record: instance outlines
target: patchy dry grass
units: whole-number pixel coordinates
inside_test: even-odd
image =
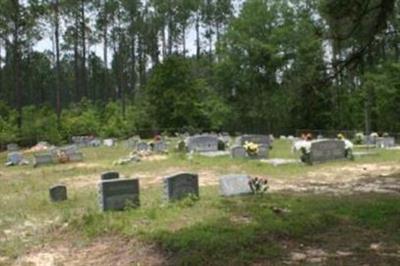
[[[82,149],[86,160],[82,163],[49,166],[34,168],[27,166],[8,168],[0,165],[0,265],[136,265],[205,265],[273,265],[286,263],[294,264],[361,265],[397,265],[400,260],[400,163],[400,151],[379,151],[375,154],[352,161],[342,161],[312,166],[306,166],[299,164],[274,167],[257,161],[247,160],[233,160],[226,156],[215,158],[196,156],[191,160],[181,154],[172,152],[161,160],[149,160],[122,166],[113,166],[113,161],[128,154],[129,150],[122,146],[111,148],[106,147]],[[101,171],[117,170],[125,177],[139,177],[141,186],[141,208],[120,212],[100,213],[97,204],[97,184]],[[261,197],[245,197],[223,198],[218,195],[218,176],[230,173],[243,173],[269,177],[272,194]],[[189,199],[174,203],[165,203],[162,198],[162,177],[180,171],[199,173],[201,189],[199,202]],[[48,187],[61,182],[68,186],[68,202],[53,204],[48,200]],[[277,158],[297,158],[290,151],[290,142],[277,141],[269,156]],[[282,214],[274,212],[275,207],[289,209],[288,213]],[[6,153],[1,153],[0,160],[5,161]]]

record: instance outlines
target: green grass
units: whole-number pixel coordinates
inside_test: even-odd
[[[0,166],[0,257],[7,257],[10,263],[33,247],[46,243],[51,244],[60,234],[74,236],[76,242],[89,243],[102,236],[116,236],[136,238],[145,243],[156,243],[160,251],[167,254],[166,263],[176,265],[250,265],[256,263],[279,264],[288,259],[291,251],[298,250],[301,245],[323,249],[330,254],[340,250],[348,250],[355,254],[348,260],[341,261],[333,255],[327,258],[327,264],[357,265],[365,263],[396,265],[396,257],[373,256],[368,247],[371,243],[382,242],[389,247],[400,247],[400,195],[389,195],[367,194],[347,196],[318,195],[291,193],[276,193],[263,196],[226,198],[220,197],[216,186],[201,187],[199,200],[186,199],[180,202],[166,203],[162,198],[162,183],[141,189],[141,207],[120,212],[102,213],[98,210],[96,184],[101,172],[113,169],[128,177],[140,176],[160,177],[172,169],[193,172],[208,171],[216,176],[234,172],[243,172],[253,175],[262,175],[277,179],[295,179],[312,171],[321,171],[338,166],[348,166],[367,163],[399,163],[400,151],[380,151],[376,154],[351,161],[342,161],[312,166],[299,165],[288,165],[276,167],[252,160],[233,160],[227,156],[215,158],[196,156],[190,161],[183,155],[171,152],[166,160],[119,166],[113,166],[112,161],[128,154],[129,150],[122,146],[113,148],[93,148],[83,149],[86,164],[55,165],[36,168],[29,166],[7,168]],[[68,187],[68,201],[55,204],[48,200],[48,187],[60,182],[75,184],[82,179],[92,181],[89,185]],[[290,142],[276,141],[269,157],[278,158],[297,158],[290,150]],[[280,216],[271,210],[272,206],[290,209],[289,213]],[[1,153],[0,160],[4,161],[7,154]]]

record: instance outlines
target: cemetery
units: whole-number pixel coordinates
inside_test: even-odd
[[[0,0],[0,266],[192,266],[261,266],[300,265],[399,266],[400,259],[400,0],[54,0]]]
[[[218,135],[200,135],[146,139],[136,138],[134,145],[125,145],[123,140],[112,145],[86,146],[74,144],[45,150],[39,153],[25,153],[26,148],[19,148],[18,153],[26,160],[40,166],[35,168],[27,164],[17,164],[13,167],[1,166],[0,171],[2,201],[0,205],[0,244],[0,259],[6,263],[19,263],[32,261],[31,256],[39,257],[49,253],[47,259],[69,264],[73,258],[56,249],[60,242],[51,240],[51,234],[64,235],[68,239],[73,235],[74,241],[89,237],[89,242],[79,253],[94,260],[96,256],[96,241],[112,232],[112,236],[121,236],[110,240],[110,245],[130,245],[122,239],[136,239],[146,248],[139,262],[160,265],[171,263],[163,255],[163,249],[182,252],[188,247],[178,239],[205,242],[192,245],[208,258],[200,259],[185,253],[173,260],[183,264],[194,260],[201,264],[210,262],[237,261],[230,251],[245,247],[249,241],[257,245],[265,240],[269,247],[265,254],[273,254],[273,261],[279,264],[283,261],[332,263],[351,260],[366,262],[372,258],[368,255],[358,256],[359,249],[376,255],[375,245],[392,255],[384,260],[390,263],[397,260],[397,250],[390,245],[397,240],[393,234],[400,214],[390,206],[397,206],[400,198],[400,150],[387,149],[379,145],[374,146],[372,155],[346,159],[345,142],[338,138],[309,140],[300,143],[309,149],[308,159],[304,161],[304,152],[291,149],[294,138],[270,140],[269,135],[262,135],[252,138],[247,135],[229,136],[224,147],[227,153],[214,157],[202,156],[203,153],[218,151]],[[353,249],[328,235],[329,228],[341,229],[341,214],[356,228],[350,241],[357,246]],[[129,153],[145,156],[133,164],[113,164],[120,158]],[[297,246],[282,248],[278,235],[283,232],[296,243],[304,243],[305,247]],[[377,230],[376,235],[363,239],[368,229],[357,223],[360,215]],[[21,160],[12,152],[4,151],[0,156],[5,161]],[[375,214],[387,209],[387,220],[376,223]],[[322,246],[313,245],[311,234],[330,243]],[[226,254],[227,258],[220,258],[210,251],[210,246]],[[47,243],[43,250],[36,250],[34,242],[39,240]],[[165,157],[162,161],[147,160],[148,156],[156,156],[161,152]],[[258,239],[263,232],[272,232],[271,240]],[[362,145],[353,145],[354,153],[366,151]],[[178,149],[179,142],[186,137],[184,151]],[[248,251],[253,256],[264,256],[263,251]],[[60,154],[67,156],[69,163],[60,162]],[[148,259],[154,252],[157,262]],[[321,254],[313,255],[312,250],[319,250]],[[336,213],[345,206],[343,214]],[[380,205],[370,205],[378,200]],[[71,244],[70,250],[78,250]],[[37,255],[26,255],[28,251]],[[139,256],[133,249],[133,256]]]

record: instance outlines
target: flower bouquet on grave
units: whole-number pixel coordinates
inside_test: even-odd
[[[252,142],[248,142],[246,141],[243,147],[244,147],[245,150],[249,157],[257,157],[259,153],[259,145]]]
[[[57,151],[57,154],[56,154],[58,162],[61,163],[65,163],[69,162],[69,156],[63,151]]]
[[[267,192],[268,188],[269,188],[267,184],[268,184],[268,180],[265,178],[261,178],[255,177],[250,179],[248,183],[251,190],[253,194],[260,195],[261,195]]]

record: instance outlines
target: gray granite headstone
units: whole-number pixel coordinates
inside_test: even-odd
[[[33,166],[36,167],[42,165],[53,164],[54,162],[53,157],[50,153],[47,153],[43,154],[34,154],[34,161]]]
[[[22,153],[18,152],[10,152],[9,154],[8,152],[7,158],[7,162],[11,164],[12,165],[19,165],[23,159]]]
[[[260,144],[262,145],[259,145],[259,151],[257,157],[259,159],[264,159],[268,158],[269,148],[269,146],[264,144]]]
[[[196,135],[198,136],[193,136],[188,138],[187,141],[188,151],[191,152],[211,152],[218,151],[218,144],[219,140],[217,136],[211,135]]]
[[[245,148],[242,146],[235,146],[231,148],[231,154],[232,158],[243,158],[247,157],[247,153]]]
[[[319,163],[328,161],[341,159],[345,159],[345,144],[343,141],[339,140],[331,140],[328,139],[324,140],[316,140],[311,142],[310,155],[310,162],[313,163]]]
[[[7,151],[10,152],[15,152],[19,150],[19,146],[15,143],[11,143],[7,145]]]
[[[107,180],[118,179],[119,177],[119,172],[113,171],[109,171],[111,172],[105,172],[101,174],[101,180]]]
[[[170,201],[173,200],[177,200],[185,197],[189,195],[199,196],[199,190],[198,175],[189,173],[181,173],[164,178],[164,191],[166,199]]]
[[[49,189],[50,199],[54,202],[64,201],[67,200],[67,190],[66,186],[62,185],[58,185],[54,186]]]
[[[246,175],[228,175],[226,176],[222,176],[219,180],[219,184],[220,194],[224,196],[232,196],[239,195],[248,194],[252,193],[249,183],[250,177]]]
[[[162,153],[167,151],[167,146],[165,142],[163,141],[158,141],[153,144],[153,151],[157,153]]]
[[[387,148],[394,147],[395,145],[395,138],[391,137],[382,137],[380,138],[376,138],[376,144],[375,142],[376,147],[381,148]]]
[[[123,210],[127,207],[140,207],[139,190],[139,179],[114,179],[112,180],[104,180],[99,183],[99,204],[102,211],[115,210]]]
[[[145,142],[139,142],[136,146],[136,150],[139,151],[148,151],[149,149],[149,145]]]

